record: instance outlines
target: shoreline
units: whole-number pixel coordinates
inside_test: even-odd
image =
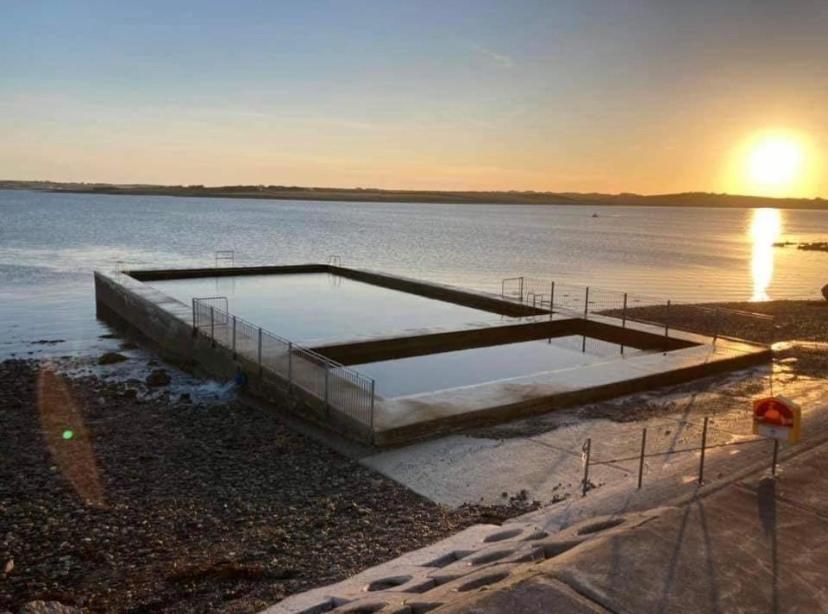
[[[828,199],[778,198],[708,193],[701,192],[655,195],[517,191],[390,190],[381,189],[296,187],[282,186],[165,186],[94,184],[50,182],[0,181],[0,189],[40,191],[65,194],[98,194],[118,196],[161,196],[203,198],[229,198],[263,200],[282,200],[406,204],[532,205],[613,207],[660,207],[733,209],[768,208],[820,211],[828,211]]]

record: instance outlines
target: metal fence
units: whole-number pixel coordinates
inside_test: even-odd
[[[234,354],[256,364],[261,375],[277,377],[292,390],[299,389],[319,400],[327,411],[335,410],[373,430],[375,398],[375,384],[374,380],[311,350],[298,345],[230,313],[224,296],[204,298],[194,298],[192,302],[194,331],[208,337],[214,343],[231,350]]]
[[[755,436],[745,432],[738,433],[713,426],[711,417],[705,415],[700,423],[689,420],[667,420],[642,428],[639,440],[615,437],[612,441],[606,441],[596,448],[596,441],[591,438],[586,439],[581,449],[583,476],[580,482],[582,497],[596,486],[591,482],[591,468],[604,465],[636,476],[637,490],[642,489],[647,473],[647,459],[657,459],[665,464],[678,457],[698,454],[697,474],[694,481],[699,485],[706,483],[705,470],[706,453],[711,449],[761,445],[769,448],[768,462],[775,476],[778,459],[779,441]],[[638,448],[637,453],[632,452],[632,448]],[[722,477],[720,472],[717,477]]]
[[[712,305],[674,302],[663,298],[635,294],[591,286],[584,286],[539,278],[521,276],[502,279],[500,297],[557,313],[567,313],[577,317],[588,318],[595,315],[607,316],[620,319],[622,327],[631,321],[656,326],[664,330],[664,336],[669,336],[671,330],[677,329],[713,337],[713,344],[721,335],[721,331],[726,330],[733,336],[750,339],[755,342],[769,344],[774,341],[774,318],[770,315]]]

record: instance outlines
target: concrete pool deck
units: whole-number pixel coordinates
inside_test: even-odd
[[[725,338],[716,340],[696,334],[648,324],[592,314],[586,319],[570,312],[547,311],[491,295],[363,270],[315,264],[305,265],[95,273],[98,314],[127,323],[152,341],[165,355],[221,378],[231,378],[239,367],[249,373],[251,392],[284,407],[287,384],[279,374],[251,363],[214,339],[195,333],[192,307],[143,282],[165,279],[272,274],[332,273],[362,282],[485,311],[495,315],[492,319],[420,330],[418,334],[381,336],[340,342],[310,348],[326,359],[352,365],[367,357],[417,355],[502,343],[504,339],[533,339],[576,334],[651,350],[647,353],[607,359],[584,366],[531,373],[512,378],[394,398],[371,397],[370,419],[345,415],[325,399],[321,408],[318,394],[305,394],[291,384],[290,391],[298,402],[288,403],[302,416],[350,436],[377,446],[395,445],[469,427],[486,425],[688,380],[765,361],[772,355],[767,347]],[[317,365],[306,362],[298,365],[298,374]],[[503,314],[515,319],[504,323]]]

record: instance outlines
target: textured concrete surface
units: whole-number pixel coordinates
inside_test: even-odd
[[[553,506],[496,527],[484,525],[470,528],[455,541],[446,541],[372,569],[336,585],[293,596],[267,610],[271,614],[320,611],[317,607],[338,611],[417,612],[429,608],[437,612],[628,612],[828,612],[828,585],[823,581],[828,566],[828,437],[823,428],[820,439],[783,455],[776,479],[770,479],[767,468],[756,468],[697,491],[686,503],[634,513],[630,512],[584,518],[574,510]],[[578,500],[589,513],[590,496]],[[676,493],[670,489],[660,492],[661,497]]]
[[[586,543],[538,566],[531,573],[561,582],[589,600],[614,612],[828,612],[828,585],[823,581],[828,568],[828,487],[828,444],[824,444],[785,463],[777,480],[760,474],[733,484],[681,507],[666,509],[651,521]],[[522,611],[519,582],[503,590],[511,595],[497,598],[509,607],[481,611],[497,612]],[[492,601],[490,596],[480,596],[464,604],[468,611]],[[531,600],[523,602],[528,612]]]
[[[525,575],[536,569],[539,561],[551,560],[592,540],[624,531],[652,520],[661,510],[610,518],[598,518],[574,525],[556,534],[549,534],[530,523],[514,523],[507,526],[477,525],[441,542],[370,569],[339,583],[292,596],[266,610],[267,614],[305,614],[332,610],[340,612],[418,612],[450,605],[457,611],[466,611],[461,604],[477,592],[505,587],[519,591],[515,595],[504,592],[502,601],[482,606],[482,612],[496,611],[505,604],[527,600],[536,605],[554,601],[582,609],[557,610],[580,612],[602,612],[602,608],[578,597],[572,590],[554,580],[547,579],[533,580],[527,584]],[[513,579],[520,579],[519,585],[513,585]],[[530,611],[523,607],[517,611]]]
[[[437,610],[442,614],[492,614],[506,612],[512,614],[527,612],[551,614],[604,614],[608,612],[605,608],[580,595],[565,584],[554,579],[538,574],[532,574],[527,578],[522,578],[511,585],[502,587],[498,590],[488,591],[482,595],[475,593],[466,597],[461,596],[454,602]]]

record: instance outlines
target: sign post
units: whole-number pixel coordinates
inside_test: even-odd
[[[776,475],[776,470],[779,442],[783,441],[792,444],[798,443],[801,436],[801,408],[791,400],[781,395],[758,399],[753,401],[753,433],[760,436],[774,440],[772,468],[772,475]]]

